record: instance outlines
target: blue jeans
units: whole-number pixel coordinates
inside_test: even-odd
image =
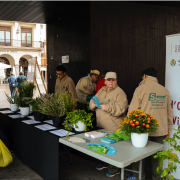
[[[10,88],[11,94],[11,98],[14,99],[14,96],[16,88],[17,87],[13,88],[12,87]]]

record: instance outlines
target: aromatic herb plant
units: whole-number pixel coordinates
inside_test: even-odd
[[[119,123],[120,127],[117,131],[118,134],[120,130],[125,132],[126,135],[132,133],[139,133],[137,134],[146,133],[150,133],[156,131],[159,125],[159,122],[149,114],[145,113],[147,114],[143,113],[140,109],[136,110],[135,110],[129,113],[129,116],[126,116],[123,121],[122,121]]]
[[[73,100],[73,93],[72,95],[66,92],[64,94],[60,94],[59,96],[59,100],[64,101],[65,106],[66,108],[66,112],[71,112],[77,101],[78,100]]]
[[[176,173],[177,165],[175,164],[180,163],[180,162],[177,156],[177,154],[173,153],[173,149],[180,152],[180,146],[178,142],[177,144],[177,139],[179,142],[180,136],[180,126],[178,126],[178,129],[172,129],[175,130],[175,133],[174,133],[172,138],[168,137],[167,138],[162,141],[164,141],[168,142],[172,148],[167,151],[164,150],[160,152],[157,152],[157,154],[153,156],[155,160],[156,159],[159,158],[159,166],[157,168],[157,173],[160,174],[162,179],[165,180],[169,180],[169,179],[173,180],[174,178],[172,174],[169,174],[175,171]],[[168,159],[168,168],[166,168],[162,170],[163,162],[163,161],[167,159]]]
[[[38,106],[39,105],[42,103],[41,96],[38,96],[40,97],[35,97],[37,98],[33,99],[29,97],[24,97],[23,100],[25,103],[32,106],[32,111],[35,112],[39,112],[40,110]]]
[[[49,116],[53,116],[60,117],[65,115],[66,111],[65,105],[63,100],[59,100],[59,93],[54,93],[56,94],[52,93],[54,94],[46,94],[41,96],[41,99],[42,103],[38,104],[38,107],[41,113]]]
[[[28,105],[26,102],[22,99],[26,97],[32,98],[33,96],[33,90],[34,90],[36,86],[35,87],[34,83],[24,80],[22,80],[22,82],[18,84],[19,99],[18,104],[20,107],[29,107],[29,103]]]
[[[7,96],[7,101],[11,104],[18,104],[19,97],[18,96],[18,92],[16,90],[14,96],[14,100],[13,102],[12,97],[9,97],[6,93],[5,91],[6,98]]]
[[[68,112],[64,122],[63,124],[66,130],[71,131],[72,131],[72,126],[68,124],[70,123],[74,124],[77,129],[79,127],[75,124],[79,121],[83,122],[86,125],[85,130],[86,131],[90,130],[87,128],[89,127],[93,128],[92,123],[93,120],[95,120],[91,118],[93,114],[94,113],[87,113],[86,111],[82,110],[76,110],[72,112]]]

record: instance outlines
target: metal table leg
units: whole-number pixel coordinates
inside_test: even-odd
[[[121,180],[124,180],[124,168],[121,168]]]
[[[143,179],[142,178],[142,160],[140,160],[139,163],[139,180]]]

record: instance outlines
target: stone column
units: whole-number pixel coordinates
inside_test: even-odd
[[[15,76],[18,77],[19,75],[19,64],[15,64]]]

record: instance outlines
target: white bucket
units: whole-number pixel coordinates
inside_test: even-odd
[[[10,108],[12,112],[14,112],[18,111],[19,106],[16,104],[10,104]]]
[[[136,147],[141,148],[146,146],[148,139],[148,133],[144,133],[140,134],[136,133],[131,133],[131,140],[134,147]]]
[[[74,123],[74,129],[77,131],[84,131],[86,127],[86,126],[83,122],[79,121],[78,120],[78,124],[77,122],[76,125],[79,127],[77,128],[76,129],[75,125]]]
[[[25,116],[29,115],[30,111],[30,107],[20,107],[20,112],[22,116]]]

